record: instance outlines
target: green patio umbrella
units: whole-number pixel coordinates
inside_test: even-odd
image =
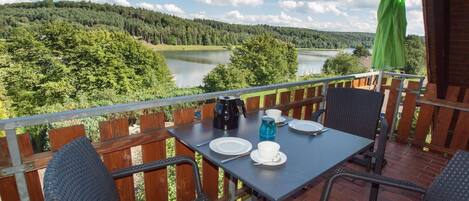
[[[379,91],[383,74],[383,71],[395,67],[403,67],[405,64],[405,55],[404,42],[405,40],[407,23],[406,16],[405,0],[381,0],[377,15],[378,23],[374,42],[372,58],[372,68],[380,71],[377,90]]]

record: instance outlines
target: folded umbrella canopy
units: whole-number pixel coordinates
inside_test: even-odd
[[[405,0],[381,0],[377,15],[378,23],[374,42],[372,58],[372,68],[380,71],[378,86],[377,90],[379,90],[381,84],[382,74],[383,71],[398,67],[403,67],[405,64],[405,51],[404,44],[405,40],[407,23],[406,16]]]
[[[403,67],[405,64],[405,42],[407,22],[406,17],[406,13],[405,0],[381,0],[378,10],[377,16],[378,22],[374,43],[372,57],[372,68],[380,71],[376,91],[380,90],[384,70],[391,70],[397,67]],[[372,187],[369,200],[376,201],[378,196],[379,188],[379,184],[373,184]],[[381,174],[380,167],[377,173],[377,174]],[[391,128],[393,128],[394,121]]]

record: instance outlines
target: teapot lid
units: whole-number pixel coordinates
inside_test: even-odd
[[[231,96],[220,96],[219,95],[218,100],[234,100],[241,99],[239,97]]]

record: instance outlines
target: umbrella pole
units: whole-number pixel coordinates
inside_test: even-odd
[[[384,72],[385,71],[381,70],[380,69],[377,83],[376,87],[377,85],[376,90],[376,92],[380,92],[380,89],[382,85],[382,81]]]

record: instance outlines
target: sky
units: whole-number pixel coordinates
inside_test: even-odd
[[[231,23],[244,24],[266,24],[280,26],[297,27],[328,31],[365,32],[375,32],[377,23],[376,14],[380,0],[179,0],[175,1],[165,0],[90,0],[99,3],[106,3],[143,8],[191,19],[196,18],[202,18],[209,19]],[[421,0],[406,0],[407,16],[408,24],[407,33],[411,34],[424,35],[424,29],[422,7]],[[35,0],[0,0],[0,4],[30,1]]]

